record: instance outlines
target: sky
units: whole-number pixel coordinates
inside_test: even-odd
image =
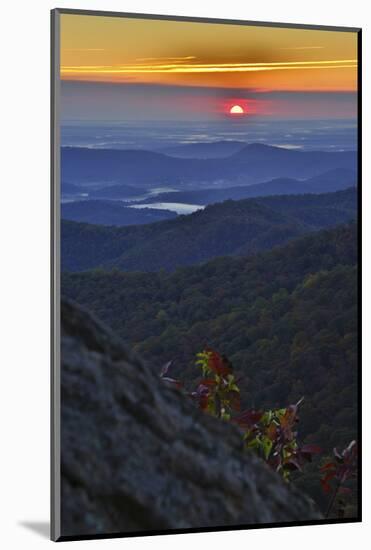
[[[70,14],[61,14],[61,45],[62,119],[69,121],[111,121],[222,120],[233,116],[228,113],[233,105],[240,105],[244,112],[241,116],[254,119],[270,118],[275,119],[348,119],[357,117],[357,35],[353,32],[347,32],[238,25],[199,22],[155,20]]]

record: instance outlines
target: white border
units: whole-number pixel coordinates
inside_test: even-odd
[[[32,550],[50,542],[32,529],[25,527],[24,522],[45,523],[49,518],[49,368],[50,363],[49,274],[49,199],[50,172],[49,159],[49,61],[50,8],[58,7],[151,13],[316,24],[363,27],[363,64],[364,174],[363,181],[364,225],[364,372],[364,425],[367,429],[370,409],[366,388],[371,388],[368,364],[371,359],[368,333],[371,325],[369,282],[371,278],[370,246],[371,226],[367,213],[371,190],[367,159],[370,106],[367,99],[370,95],[369,59],[370,43],[368,28],[370,21],[366,1],[356,0],[348,3],[314,0],[306,3],[293,0],[246,2],[229,1],[224,3],[191,0],[155,1],[92,0],[55,3],[47,0],[23,1],[2,5],[2,30],[0,34],[2,59],[1,137],[3,153],[1,163],[2,177],[1,226],[2,254],[0,307],[2,322],[1,370],[2,394],[0,401],[2,426],[1,481],[1,538],[4,548],[26,548]],[[129,548],[173,549],[174,542],[181,550],[193,545],[211,545],[215,548],[236,547],[281,548],[296,545],[302,550],[335,546],[337,550],[348,549],[370,538],[369,526],[370,508],[366,489],[364,505],[365,524],[307,527],[172,536],[68,543],[75,545],[125,545]],[[366,431],[364,438],[364,487],[371,487],[367,466],[370,446]]]

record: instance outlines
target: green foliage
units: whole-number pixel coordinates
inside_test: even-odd
[[[357,437],[357,230],[355,223],[312,234],[270,251],[245,258],[218,258],[203,265],[179,269],[171,274],[160,272],[155,273],[91,272],[75,274],[62,274],[62,293],[89,308],[157,368],[171,360],[175,380],[180,378],[193,387],[197,380],[193,357],[208,344],[214,349],[222,350],[234,366],[233,376],[239,381],[241,409],[278,410],[286,403],[295,403],[302,394],[307,397],[300,407],[300,433],[303,444],[317,443],[328,455],[336,445],[342,447]],[[293,482],[315,498],[325,512],[328,499],[318,492],[318,477],[312,469],[315,465],[309,464],[300,479],[292,472]]]
[[[197,402],[199,407],[213,415],[224,420],[230,420],[233,410],[240,410],[240,391],[232,371],[232,366],[225,357],[210,349],[207,349],[197,355],[196,365],[201,369],[203,377],[199,383],[195,392],[190,393]]]
[[[300,447],[297,438],[297,426],[298,418],[297,411],[299,403],[295,405],[291,405],[286,408],[274,409],[264,411],[249,411],[236,420],[241,425],[246,427],[245,440],[248,448],[254,449],[273,469],[282,475],[285,480],[288,480],[290,473],[294,470],[302,470],[304,460],[310,460],[313,453],[319,451],[319,447],[315,446],[310,446]]]
[[[240,411],[240,389],[233,373],[233,366],[227,358],[214,350],[207,348],[197,354],[196,366],[202,370],[202,378],[199,382],[195,391],[188,394],[193,398],[200,409],[222,420],[236,423],[243,431],[243,438],[247,450],[255,453],[287,481],[294,470],[302,472],[305,464],[312,461],[313,456],[322,452],[321,448],[314,444],[300,444],[298,436],[298,409],[304,398],[295,404],[283,408],[263,410],[248,409],[236,415],[234,411]],[[329,516],[337,501],[337,517],[344,517],[347,502],[342,495],[352,495],[352,489],[345,485],[347,481],[357,478],[358,455],[356,442],[352,441],[341,453],[334,449],[334,459],[322,465],[320,469],[322,476],[320,480],[324,493],[332,492],[325,517]],[[165,378],[179,388],[183,388],[185,384],[170,378]],[[167,374],[172,363],[167,363],[161,372],[161,377]],[[336,482],[335,487],[331,487],[332,480]]]
[[[330,516],[335,505],[337,509],[337,516],[344,517],[345,513],[346,500],[345,495],[352,495],[352,488],[349,482],[357,478],[358,454],[357,443],[353,440],[349,445],[340,452],[335,447],[333,450],[333,459],[322,465],[320,469],[322,473],[321,484],[325,493],[331,494],[326,513],[326,517]]]
[[[318,195],[278,196],[238,201],[228,201],[207,206],[205,209],[186,216],[180,216],[172,220],[137,226],[123,227],[106,227],[66,221],[62,221],[62,267],[64,271],[80,271],[104,265],[106,269],[117,267],[125,271],[157,271],[162,268],[172,272],[181,266],[198,264],[219,256],[236,256],[247,255],[272,248],[286,243],[291,239],[318,229],[330,227],[354,219],[356,211],[356,192],[354,188],[346,191]]]
[[[302,400],[295,404],[284,408],[262,411],[248,409],[236,416],[235,411],[240,411],[240,389],[235,378],[232,365],[226,357],[212,349],[208,348],[197,354],[196,365],[201,369],[203,378],[199,382],[195,391],[190,394],[195,400],[199,408],[218,418],[236,423],[244,432],[244,441],[247,449],[255,452],[277,472],[281,474],[284,479],[288,480],[291,470],[301,470],[305,461],[311,461],[313,454],[321,452],[317,445],[299,445],[297,438],[298,408]]]

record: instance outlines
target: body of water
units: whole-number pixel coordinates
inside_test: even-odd
[[[205,206],[190,204],[178,203],[170,203],[160,202],[158,203],[154,203],[135,205],[130,205],[131,208],[150,208],[162,210],[168,210],[176,212],[178,214],[190,214],[198,210],[204,209]]]

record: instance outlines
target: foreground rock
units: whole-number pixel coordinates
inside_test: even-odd
[[[90,316],[69,302],[62,302],[62,428],[61,435],[62,457],[62,535],[73,535],[194,528],[321,519],[312,501],[284,483],[258,459],[243,451],[240,431],[199,411],[178,390],[169,388],[145,365],[128,351],[117,337]]]

